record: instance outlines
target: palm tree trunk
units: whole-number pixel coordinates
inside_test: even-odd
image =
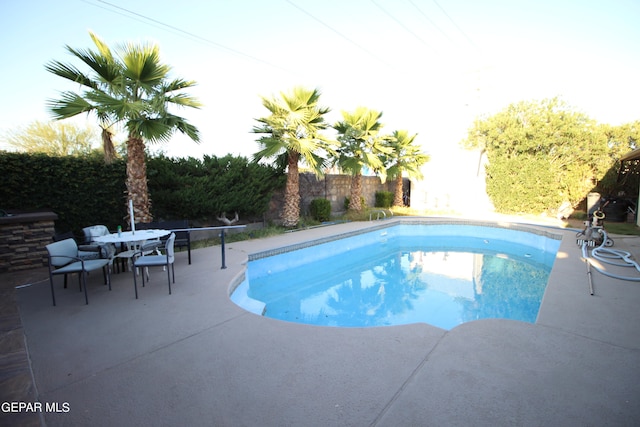
[[[152,217],[150,211],[150,201],[148,192],[146,167],[145,146],[143,139],[138,136],[130,134],[127,143],[127,163],[126,167],[127,177],[126,183],[128,195],[128,199],[133,200],[134,216],[135,223],[148,223],[152,221]],[[127,208],[127,223],[130,224],[129,211]]]
[[[291,151],[288,154],[288,169],[284,200],[284,205],[282,214],[283,226],[288,227],[294,227],[298,224],[300,211],[299,178],[298,162],[299,158],[299,153]]]
[[[361,196],[362,192],[362,176],[360,173],[356,173],[352,178],[351,191],[350,199],[348,209],[357,212],[361,212],[362,210]]]
[[[395,188],[395,192],[394,197],[393,206],[397,206],[400,207],[404,206],[403,197],[403,179],[402,174],[400,174],[396,177]]]
[[[102,130],[101,132],[101,136],[103,144],[104,160],[106,164],[112,164],[116,157],[115,148],[112,139],[112,134],[107,127],[102,127],[101,125]]]

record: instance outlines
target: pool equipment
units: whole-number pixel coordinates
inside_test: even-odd
[[[609,248],[615,244],[613,240],[609,238],[602,224],[605,214],[599,210],[594,212],[592,221],[585,221],[585,229],[577,234],[577,244],[582,248],[582,257],[586,262],[590,293],[594,295],[593,285],[591,271],[591,265],[597,271],[604,275],[617,279],[632,281],[640,281],[640,277],[632,277],[615,274],[602,269],[593,263],[592,258],[611,265],[622,267],[634,267],[640,274],[640,265],[633,259],[630,252]],[[590,256],[587,247],[593,247]]]
[[[601,221],[605,218],[605,214],[601,210],[597,210],[593,214],[592,220],[584,222],[585,228],[581,231],[577,233],[577,244],[580,246],[586,245],[587,246],[594,247],[599,246],[604,243],[607,246],[613,246],[614,240],[606,238],[603,222]]]

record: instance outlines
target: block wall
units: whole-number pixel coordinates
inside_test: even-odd
[[[55,214],[50,213],[39,215],[17,215],[13,217],[4,217],[0,222],[0,272],[8,272],[28,269],[47,265],[47,253],[44,245],[51,243],[55,231],[54,226]]]

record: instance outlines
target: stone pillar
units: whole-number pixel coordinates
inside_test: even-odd
[[[58,217],[54,212],[36,212],[34,213],[22,213],[0,217],[0,273],[9,272],[41,267],[47,265],[47,254],[45,246],[53,241],[52,239],[55,232],[54,222]]]

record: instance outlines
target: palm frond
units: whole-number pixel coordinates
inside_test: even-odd
[[[152,88],[157,87],[164,82],[171,68],[167,65],[162,64],[160,61],[158,46],[149,44],[139,45],[128,43],[122,49],[121,59],[124,67],[123,74],[128,78],[146,88]]]
[[[263,159],[275,158],[286,152],[279,139],[265,136],[261,138],[257,141],[262,147],[258,152],[254,153],[253,157],[254,161],[259,161]]]
[[[174,79],[173,81],[167,82],[162,90],[166,93],[189,88],[196,86],[198,84],[194,81],[190,81],[182,79]]]
[[[121,74],[118,64],[100,55],[100,53],[87,49],[76,49],[66,46],[67,50],[91,68],[95,73],[95,78],[91,80],[97,84],[98,80],[108,83],[114,82]]]
[[[74,92],[66,91],[61,94],[61,98],[56,100],[54,99],[50,99],[46,101],[48,108],[53,114],[56,119],[64,119],[76,116],[76,115],[94,110],[96,107]]]
[[[83,73],[79,69],[72,65],[67,64],[57,61],[52,61],[44,65],[45,69],[50,72],[58,76],[90,88],[97,88],[98,84]]]
[[[89,31],[89,34],[96,47],[98,48],[100,55],[104,57],[107,61],[115,62],[111,50],[107,44],[94,33],[91,31]]]
[[[199,131],[196,126],[191,124],[184,119],[181,118],[181,120],[178,120],[174,125],[177,130],[188,137],[195,142],[198,143],[200,142],[200,135]]]
[[[177,94],[165,97],[164,102],[168,103],[182,107],[200,108],[202,105],[197,99],[187,94],[183,93],[179,93]]]

